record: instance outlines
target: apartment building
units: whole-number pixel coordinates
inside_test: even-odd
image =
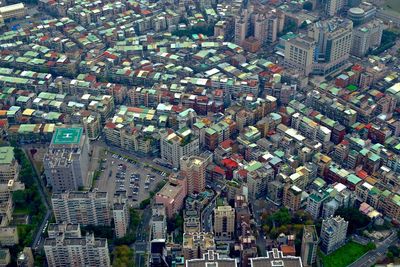
[[[130,218],[129,209],[128,204],[124,203],[114,203],[113,212],[114,223],[115,229],[115,234],[117,238],[121,238],[125,236],[127,232],[128,226],[129,228]]]
[[[56,193],[69,190],[77,190],[80,188],[89,186],[90,180],[88,176],[88,170],[90,161],[89,152],[90,150],[87,137],[83,132],[83,128],[57,128],[54,134],[48,150],[43,159],[44,171],[48,182],[52,189]]]
[[[187,127],[184,127],[175,132],[169,133],[165,130],[160,130],[161,140],[161,158],[170,163],[171,163],[174,168],[180,168],[180,159],[185,156],[187,157],[197,155],[199,152],[199,138],[193,134],[192,130]]]
[[[321,241],[321,249],[325,254],[329,254],[337,249],[343,245],[344,245],[347,233],[348,226],[348,222],[339,216],[335,217],[331,217],[323,220],[322,224],[320,237]]]
[[[365,56],[369,51],[380,46],[382,38],[382,34],[385,27],[382,21],[378,19],[369,22],[358,27],[353,30],[352,44],[351,53],[353,55],[361,58]]]
[[[17,244],[18,244],[19,240],[18,231],[17,232],[17,227],[0,227],[0,245],[3,246],[13,246]]]
[[[63,193],[57,193],[53,194],[51,200],[54,214],[57,223],[65,222],[66,223],[72,223],[86,225],[110,225],[111,222],[110,209],[108,202],[108,192],[96,192],[70,191]]]
[[[0,7],[0,14],[4,20],[10,19],[14,19],[23,18],[26,16],[26,8],[24,4],[22,3],[18,3],[16,4],[5,6]]]
[[[235,209],[229,206],[218,206],[214,211],[214,227],[215,239],[218,240],[231,240],[234,238],[235,226]]]
[[[319,239],[318,235],[316,231],[315,225],[305,225],[303,228],[303,234],[301,246],[301,259],[304,267],[311,266],[316,262],[316,258],[318,247]]]
[[[84,237],[67,237],[62,233],[55,237],[45,239],[44,244],[44,250],[49,267],[71,267],[94,266],[98,266],[107,267],[111,266],[110,262],[107,239],[99,238],[95,238],[93,234],[89,234]]]
[[[0,183],[3,184],[8,184],[10,180],[12,180],[17,181],[19,173],[20,167],[17,161],[14,157],[14,154],[13,147],[6,146],[4,147],[0,147]]]
[[[294,212],[300,209],[301,202],[301,198],[302,190],[298,187],[295,185],[290,185],[289,183],[285,185],[283,192],[283,205],[290,210]]]
[[[201,193],[205,190],[206,178],[205,179],[206,173],[207,162],[204,158],[197,156],[193,156],[187,157],[185,156],[180,159],[181,175],[187,179],[187,194],[197,193]]]

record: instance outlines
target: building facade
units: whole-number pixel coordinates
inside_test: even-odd
[[[74,192],[58,193],[52,195],[51,200],[54,214],[57,223],[78,223],[84,225],[110,225],[111,221],[110,212],[110,207],[108,203],[108,196],[107,192],[85,192],[78,191]]]
[[[320,237],[321,241],[321,249],[325,254],[329,254],[337,249],[343,245],[344,245],[347,233],[348,224],[349,223],[339,216],[331,217],[327,219],[323,220],[322,224]]]
[[[86,135],[83,134],[83,128],[57,128],[54,134],[48,150],[44,157],[44,172],[46,176],[48,184],[51,185],[53,192],[60,192],[70,190],[77,190],[80,188],[89,186],[88,171],[90,159],[89,154],[90,149]]]
[[[216,240],[231,240],[234,238],[235,222],[235,211],[232,207],[228,206],[218,206],[214,211],[214,231]]]

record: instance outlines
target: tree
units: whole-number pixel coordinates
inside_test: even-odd
[[[359,211],[358,209],[354,208],[341,208],[337,210],[336,215],[343,217],[347,222],[348,220],[349,224],[348,230],[349,234],[353,234],[356,230],[367,226],[370,222],[370,218],[364,214]]]
[[[400,252],[399,248],[395,245],[391,245],[390,247],[389,245],[388,251],[392,253],[394,257],[398,257],[400,256]]]
[[[303,8],[305,10],[312,11],[313,7],[313,4],[311,2],[307,1],[305,3],[304,1]]]
[[[133,251],[126,245],[122,245],[120,246],[116,246],[113,251],[112,253],[113,259],[113,264],[111,264],[115,267],[134,267],[134,259],[133,255],[134,255]]]

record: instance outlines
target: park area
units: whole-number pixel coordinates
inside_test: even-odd
[[[371,243],[365,246],[351,241],[337,250],[331,254],[327,255],[320,254],[324,267],[345,267],[354,262],[368,251],[372,250],[375,246]]]

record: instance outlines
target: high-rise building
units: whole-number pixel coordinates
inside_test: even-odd
[[[342,246],[345,242],[348,226],[348,222],[339,216],[332,217],[323,220],[322,224],[320,237],[321,241],[321,249],[325,254],[329,254],[337,249]]]
[[[0,147],[0,183],[5,184],[9,184],[7,183],[11,180],[16,180],[18,179],[19,169],[20,169],[19,165],[17,161],[14,157],[13,147],[6,146],[4,147]]]
[[[84,237],[80,235],[77,237],[67,237],[62,231],[58,236],[46,238],[44,242],[44,249],[48,265],[51,267],[68,267],[94,266],[111,267],[110,262],[107,239],[99,238],[95,238],[93,234],[89,234]]]
[[[283,204],[284,206],[292,211],[296,211],[300,208],[301,202],[301,198],[302,190],[298,187],[295,185],[286,184],[283,191]]]
[[[218,240],[231,240],[234,238],[235,220],[235,211],[232,207],[228,206],[218,206],[214,211],[214,228],[215,238]]]
[[[349,57],[352,43],[353,22],[349,20],[335,17],[328,20],[315,22],[312,28],[308,31],[308,36],[316,41],[316,45],[314,59],[313,73],[319,75],[328,75],[343,69],[345,66]]]
[[[160,131],[161,139],[161,158],[170,163],[171,163],[174,168],[179,168],[180,164],[180,159],[185,156],[189,157],[190,156],[197,155],[199,152],[199,138],[193,134],[192,130],[187,127],[183,127],[177,131],[169,134],[167,131]]]
[[[245,38],[246,38],[249,26],[249,21],[248,10],[246,9],[244,9],[241,14],[241,15],[236,17],[235,19],[234,32],[234,43],[238,45],[241,45]]]
[[[152,216],[150,224],[151,226],[151,232],[152,236],[151,239],[166,239],[166,228],[167,230],[166,213],[165,207],[162,203],[158,204],[157,203],[153,205],[152,210]]]
[[[114,203],[113,211],[113,215],[115,228],[115,234],[117,238],[121,238],[125,236],[127,232],[127,230],[129,226],[129,219],[130,221],[129,210],[128,205],[125,203]]]
[[[89,184],[88,174],[89,162],[89,146],[88,141],[81,128],[58,128],[55,132],[48,150],[43,160],[44,166],[44,171],[48,182],[52,187],[53,192],[60,192],[70,190],[77,190],[82,187],[87,187]]]
[[[313,70],[313,60],[315,47],[315,43],[314,39],[309,38],[305,37],[302,38],[298,37],[299,38],[294,38],[287,41],[285,47],[285,58],[284,63],[286,67],[296,69],[306,76],[310,74]]]
[[[181,175],[187,179],[187,194],[197,193],[202,193],[205,189],[205,182],[206,184],[205,177],[207,164],[206,160],[200,157],[196,156],[192,156],[188,157],[182,157],[180,161],[181,171]]]
[[[54,214],[57,223],[77,223],[85,225],[110,225],[111,221],[110,216],[110,208],[108,202],[107,192],[85,192],[77,191],[73,192],[57,193],[53,194],[51,200]]]
[[[278,18],[272,13],[257,13],[256,15],[255,13],[254,24],[254,36],[257,40],[261,41],[262,44],[273,43],[277,41],[278,27]]]
[[[372,49],[378,47],[381,43],[382,35],[384,28],[384,23],[380,20],[376,19],[360,26],[354,29],[353,33],[351,54],[358,57],[363,57]]]
[[[343,8],[345,4],[345,0],[326,0],[325,3],[325,11],[328,16],[333,16],[337,15],[340,10],[343,9]]]
[[[314,225],[305,225],[303,229],[303,234],[301,248],[301,257],[303,265],[304,266],[312,266],[316,261],[316,257],[318,246],[319,239]]]

